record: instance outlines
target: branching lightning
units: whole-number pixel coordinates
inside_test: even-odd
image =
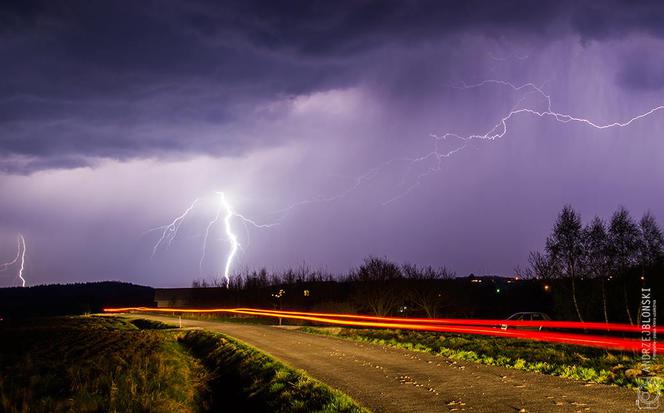
[[[180,227],[182,223],[187,216],[194,208],[199,201],[199,197],[192,202],[192,203],[181,215],[177,217],[169,224],[151,229],[147,232],[158,230],[162,230],[162,235],[156,243],[153,248],[152,256],[154,256],[162,243],[166,241],[170,247],[172,242],[176,237],[178,233]]]
[[[543,91],[544,85],[539,86],[531,82],[518,85],[507,81],[490,79],[474,84],[463,84],[451,86],[454,88],[468,90],[491,85],[505,86],[516,92],[525,92],[508,112],[502,116],[492,128],[484,133],[475,133],[467,135],[463,135],[451,132],[429,135],[433,140],[433,150],[420,156],[411,158],[405,157],[391,159],[384,162],[355,179],[349,187],[336,195],[324,197],[317,197],[295,203],[274,213],[286,213],[295,208],[309,204],[331,202],[344,198],[375,178],[383,171],[395,164],[404,163],[413,165],[433,161],[433,166],[429,166],[425,171],[417,175],[411,184],[403,191],[381,203],[384,206],[400,199],[419,186],[424,178],[441,171],[444,160],[453,156],[467,148],[474,141],[494,141],[508,135],[510,122],[519,115],[528,115],[540,118],[550,118],[561,124],[576,123],[599,130],[627,127],[638,121],[664,110],[664,105],[653,107],[624,121],[615,121],[607,123],[602,123],[567,113],[553,111],[551,96]],[[523,104],[527,97],[533,95],[539,96],[544,102],[544,107],[541,109]],[[440,143],[450,140],[455,140],[461,143],[451,150],[444,150],[440,149]]]
[[[451,86],[464,91],[492,85],[508,88],[521,94],[515,103],[487,132],[464,135],[452,132],[430,135],[433,145],[433,150],[416,157],[399,157],[387,160],[359,176],[355,177],[348,187],[337,194],[310,198],[292,204],[272,213],[282,217],[292,210],[311,204],[330,203],[345,198],[377,178],[388,169],[400,164],[406,164],[410,168],[419,165],[427,165],[425,170],[414,176],[409,185],[402,191],[380,204],[384,206],[400,199],[422,184],[425,178],[441,171],[445,160],[452,157],[466,149],[475,141],[495,141],[509,134],[509,126],[520,114],[540,118],[549,118],[561,124],[577,123],[583,126],[599,130],[628,127],[634,123],[664,110],[664,105],[657,106],[624,121],[617,121],[602,123],[568,113],[558,112],[553,109],[551,96],[544,91],[544,84],[539,86],[533,83],[516,84],[507,81],[490,79],[474,84],[463,84]],[[218,192],[218,204],[215,216],[207,225],[203,238],[203,249],[198,268],[202,274],[208,246],[208,240],[211,230],[223,216],[225,236],[230,245],[230,249],[227,253],[223,271],[223,276],[228,287],[234,259],[241,246],[239,240],[232,227],[233,218],[240,220],[245,226],[250,225],[264,230],[280,223],[260,224],[235,211],[223,192]],[[182,223],[200,200],[196,199],[184,212],[169,224],[152,229],[162,231],[161,236],[153,248],[153,257],[164,242],[170,245],[175,238]],[[443,149],[442,143],[450,141],[459,142],[451,149]],[[530,96],[535,96],[537,100],[542,103],[535,105],[531,103]]]
[[[199,263],[199,273],[202,274],[203,270],[203,264],[205,260],[206,256],[207,248],[207,244],[210,232],[213,226],[217,223],[220,218],[223,207],[223,202],[219,204],[215,217],[210,221],[206,227],[205,233],[203,239],[202,254]]]
[[[18,269],[18,277],[21,281],[22,287],[26,287],[26,281],[24,277],[25,267],[25,263],[26,251],[27,249],[25,239],[22,234],[18,234],[18,245],[17,254],[13,260],[7,262],[0,265],[0,272],[5,271],[19,262]]]
[[[202,252],[199,262],[199,273],[203,274],[203,267],[207,254],[209,237],[214,226],[219,222],[223,215],[223,219],[225,236],[230,246],[221,275],[223,275],[226,286],[229,286],[232,267],[236,255],[241,246],[239,238],[233,230],[232,221],[235,218],[239,219],[245,226],[250,225],[260,229],[266,229],[280,224],[279,222],[264,224],[258,223],[242,214],[235,212],[226,195],[222,192],[217,192],[217,206],[216,213],[206,226],[205,231],[203,235]],[[181,225],[184,220],[194,208],[201,198],[197,198],[181,215],[176,218],[169,224],[151,229],[148,232],[156,230],[162,230],[161,236],[153,247],[153,257],[161,245],[166,241],[169,247],[176,237]]]
[[[21,236],[19,233],[18,240],[18,247],[17,254],[14,259],[5,263],[1,264],[0,265],[0,271],[5,271],[10,267],[16,263],[19,259],[21,255],[22,245],[21,240]]]

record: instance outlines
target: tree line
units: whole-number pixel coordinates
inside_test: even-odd
[[[660,227],[652,214],[647,213],[637,220],[624,208],[620,208],[607,220],[597,217],[584,224],[579,213],[568,205],[559,213],[543,250],[529,253],[529,267],[525,271],[515,270],[517,278],[481,277],[474,280],[470,277],[456,278],[456,274],[446,268],[395,263],[386,258],[368,256],[362,264],[342,276],[305,267],[270,273],[265,269],[233,275],[228,291],[223,284],[202,280],[194,281],[192,287],[220,287],[215,294],[200,293],[194,300],[201,302],[263,306],[368,313],[382,316],[390,314],[436,317],[505,317],[516,311],[543,311],[558,319],[577,319],[583,321],[627,322],[634,323],[639,321],[640,288],[646,284],[658,288],[664,281],[664,238]]]
[[[596,295],[601,295],[601,311],[603,320],[609,323],[611,314],[632,324],[638,321],[640,299],[635,297],[640,291],[639,286],[654,281],[659,281],[664,263],[664,239],[661,229],[653,215],[647,211],[637,222],[623,206],[613,213],[608,222],[597,216],[584,225],[580,214],[571,205],[566,205],[559,214],[550,234],[547,238],[544,250],[531,252],[529,258],[529,274],[545,280],[565,280],[569,286],[569,294],[576,316],[580,321],[584,321],[584,306],[588,312],[588,306],[583,304],[593,300]],[[579,294],[579,283],[585,284],[584,294]],[[620,306],[624,314],[624,318],[617,314]]]
[[[497,310],[502,315],[509,314],[510,309],[498,309],[500,297],[496,297],[496,287],[490,279],[483,284],[472,284],[474,288],[469,289],[470,278],[457,278],[454,272],[445,267],[421,266],[410,264],[398,264],[384,257],[368,256],[360,265],[343,275],[336,275],[304,266],[294,270],[290,269],[280,272],[270,273],[265,269],[244,272],[231,277],[229,288],[225,289],[225,282],[198,280],[191,283],[195,290],[190,300],[202,305],[219,305],[260,306],[272,305],[276,308],[305,309],[338,312],[356,312],[381,316],[392,315],[407,315],[432,317],[449,316],[494,316]],[[216,289],[214,294],[203,290]],[[507,282],[496,278],[501,285]]]

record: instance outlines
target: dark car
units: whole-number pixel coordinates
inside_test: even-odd
[[[519,312],[512,315],[505,320],[508,321],[550,321],[551,319],[547,314],[539,312]],[[501,327],[502,330],[514,329],[525,330],[541,330],[543,326],[509,326],[506,324],[502,324]]]

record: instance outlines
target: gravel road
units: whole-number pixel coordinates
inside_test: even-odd
[[[634,390],[595,384],[585,384],[547,375],[448,359],[440,356],[335,338],[308,334],[284,327],[191,320],[182,319],[182,327],[197,327],[226,334],[252,345],[292,366],[303,370],[312,376],[348,394],[361,404],[375,412],[436,412],[459,411],[486,412],[624,412],[637,411]],[[173,323],[174,319],[169,317],[140,315],[143,317]]]

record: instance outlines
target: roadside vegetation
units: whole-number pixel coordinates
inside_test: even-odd
[[[570,346],[498,337],[472,336],[454,334],[397,330],[312,327],[302,327],[301,330],[310,333],[327,335],[410,350],[438,354],[454,360],[461,360],[543,373],[581,381],[629,387],[641,387],[645,384],[639,377],[644,375],[639,356],[633,354],[591,348]],[[650,393],[661,393],[664,389],[664,364],[658,362],[650,365],[650,374],[657,376],[652,380],[648,380],[646,388]]]
[[[9,412],[196,412],[197,396],[204,383],[206,375],[201,363],[187,353],[175,339],[174,334],[166,330],[140,329],[136,324],[144,328],[161,327],[154,323],[133,323],[121,318],[91,316],[47,318],[0,324],[0,398],[0,411]]]
[[[349,397],[311,378],[301,371],[297,371],[271,358],[265,354],[247,345],[223,335],[204,331],[191,331],[180,337],[180,342],[190,349],[194,355],[202,360],[212,377],[204,397],[205,409],[209,411],[217,411],[288,412],[366,412]]]
[[[79,316],[3,321],[0,327],[0,412],[78,412],[181,412],[234,411],[269,412],[364,412],[350,398],[252,348],[218,334],[196,331],[184,332],[160,321],[107,316]]]

